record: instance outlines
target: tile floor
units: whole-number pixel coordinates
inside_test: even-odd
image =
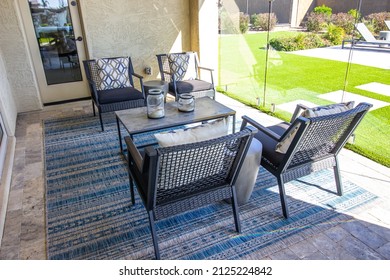
[[[75,115],[92,114],[90,100],[46,107],[41,111],[27,113],[18,115],[16,138],[17,136],[16,151],[11,188],[4,233],[0,250],[0,259],[15,260],[46,259],[45,234],[43,138],[42,123],[43,119]],[[376,203],[351,211],[348,215],[352,218],[347,222],[333,227],[328,230],[309,237],[297,236],[297,242],[289,247],[281,249],[273,255],[266,256],[265,259],[293,260],[298,259],[351,259],[390,259],[390,170],[350,151],[344,149],[339,156],[342,176],[376,194],[379,198]],[[217,100],[236,110],[238,119],[245,114],[257,120],[265,125],[274,124],[277,120],[222,95],[217,94]]]

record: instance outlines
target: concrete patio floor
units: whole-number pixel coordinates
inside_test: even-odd
[[[0,259],[13,260],[46,259],[45,218],[45,197],[43,145],[43,133],[42,120],[49,118],[82,115],[92,115],[91,101],[82,101],[46,107],[41,111],[22,114],[18,115],[16,138],[17,136],[16,152],[11,187],[4,233],[0,250]],[[302,236],[296,239],[296,243],[281,249],[277,252],[264,258],[271,260],[275,259],[282,260],[316,259],[331,260],[347,259],[351,260],[358,259],[390,259],[390,170],[387,168],[343,148],[340,156],[341,176],[375,194],[379,198],[373,203],[346,213],[351,217],[348,222],[335,226],[324,232],[319,232],[312,236]],[[280,121],[223,95],[218,93],[216,100],[236,110],[238,122],[242,115],[248,115],[266,126]]]
[[[290,53],[305,56],[307,56],[340,61],[347,62],[351,61],[351,63],[375,67],[385,69],[390,69],[390,48],[368,47],[354,47],[351,52],[350,45],[346,44],[344,49],[340,46],[336,46],[304,50],[295,51]]]

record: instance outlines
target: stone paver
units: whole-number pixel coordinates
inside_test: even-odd
[[[354,64],[358,64],[380,68],[385,69],[390,69],[390,52],[386,51],[377,51],[377,49],[361,48],[355,48],[351,50],[349,47],[342,49],[341,46],[334,46],[332,47],[322,48],[303,50],[290,52],[299,55],[320,58],[339,61],[347,62],[349,61]]]
[[[329,259],[326,255],[319,251],[317,251],[301,259],[306,260],[327,260]]]
[[[385,258],[388,260],[390,260],[390,242],[388,243],[387,243],[379,248],[378,247],[378,252]]]
[[[338,244],[351,254],[354,258],[362,260],[376,260],[383,259],[383,256],[382,256],[361,241],[357,239],[351,235],[348,235],[348,236],[339,242],[338,243]]]
[[[347,236],[349,235],[348,231],[347,231],[343,228],[340,226],[336,226],[330,229],[325,231],[324,234],[326,234],[329,238],[335,242],[337,242],[343,239]]]
[[[319,106],[311,102],[304,100],[296,100],[291,102],[281,104],[276,106],[276,108],[290,113],[292,114],[295,111],[297,104],[301,104],[311,108],[314,107]]]
[[[385,239],[390,242],[390,230],[387,225],[381,225],[370,223],[366,223],[368,228],[372,231],[376,233]]]
[[[379,94],[383,95],[390,96],[390,85],[374,82],[366,84],[363,85],[357,86],[356,87],[356,88],[361,89]]]
[[[348,92],[343,93],[342,89],[337,91],[331,92],[319,95],[317,96],[320,98],[331,101],[336,103],[343,102],[351,101],[355,101],[355,105],[356,105],[361,102],[364,102],[372,104],[373,106],[370,110],[375,110],[380,108],[385,107],[390,105],[390,103],[389,103],[371,98],[352,93]]]
[[[303,259],[317,252],[318,250],[316,247],[309,242],[305,240],[303,241],[298,243],[291,246],[290,245],[290,250],[296,254],[300,259]]]
[[[298,260],[299,258],[295,253],[288,248],[283,250],[282,250],[275,253],[269,256],[271,260]]]
[[[371,248],[375,250],[384,245],[387,241],[386,239],[376,233],[372,231],[367,227],[358,221],[352,221],[354,222],[345,223],[341,225],[346,230],[355,237]]]
[[[307,242],[310,243],[321,252],[327,252],[332,251],[337,247],[337,243],[324,233],[319,233],[319,234],[308,240]],[[336,227],[333,227],[331,230]]]

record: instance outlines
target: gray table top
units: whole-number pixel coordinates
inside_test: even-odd
[[[126,129],[130,135],[161,129],[194,123],[220,118],[225,117],[234,116],[237,112],[208,97],[203,97],[195,99],[195,110],[192,112],[180,112],[177,108],[177,102],[169,102],[165,103],[165,117],[160,119],[149,119],[147,116],[147,107],[142,107],[118,111],[115,111],[116,116]]]

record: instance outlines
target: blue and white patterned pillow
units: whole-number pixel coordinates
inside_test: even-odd
[[[196,79],[196,71],[195,58],[193,53],[186,53],[184,54],[168,54],[168,61],[172,77],[177,81],[188,80],[192,80]]]
[[[96,60],[98,77],[100,82],[97,83],[97,90],[105,90],[119,88],[127,87],[131,87],[129,76],[129,57],[122,57],[120,58],[104,58]]]

